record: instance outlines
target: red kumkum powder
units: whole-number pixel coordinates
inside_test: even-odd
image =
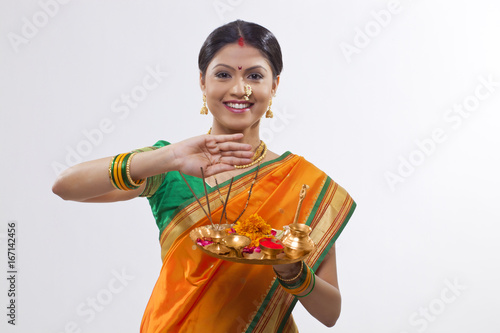
[[[260,245],[261,245],[268,248],[275,249],[283,249],[283,245],[281,243],[278,239],[269,238],[265,238],[260,240]]]
[[[244,41],[243,37],[240,37],[238,40],[238,44],[243,47],[244,45]]]

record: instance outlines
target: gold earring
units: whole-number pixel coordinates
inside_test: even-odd
[[[266,118],[273,118],[273,112],[271,111],[272,99],[270,99],[268,108],[265,115]]]
[[[207,95],[203,94],[203,105],[201,109],[200,114],[205,115],[209,114],[208,113],[208,109],[206,105],[206,96]]]

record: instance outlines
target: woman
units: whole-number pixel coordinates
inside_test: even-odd
[[[80,164],[62,172],[52,190],[64,199],[88,202],[112,202],[147,195],[160,231],[163,266],[142,320],[141,332],[298,332],[290,312],[298,300],[314,317],[327,326],[333,326],[340,315],[341,299],[337,279],[334,243],[355,208],[355,204],[347,192],[326,175],[303,158],[288,152],[281,155],[269,151],[259,136],[260,118],[272,116],[271,105],[278,86],[282,63],[280,46],[272,33],[258,25],[238,20],[225,25],[212,32],[203,45],[199,54],[200,84],[203,95],[202,114],[213,113],[213,123],[210,133],[172,144],[161,140],[153,146],[128,153]],[[276,229],[281,229],[293,221],[297,205],[298,195],[303,184],[309,187],[298,221],[314,228],[311,236],[318,246],[304,262],[274,266],[237,264],[207,256],[194,247],[189,237],[190,230],[210,222],[188,188],[181,173],[196,193],[203,194],[206,181],[212,219],[219,222],[231,178],[234,178],[225,214],[228,221],[243,220],[256,213]],[[204,181],[200,168],[204,169]]]

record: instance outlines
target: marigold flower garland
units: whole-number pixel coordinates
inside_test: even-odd
[[[272,229],[270,225],[261,217],[255,213],[247,218],[245,221],[238,221],[233,228],[238,234],[249,237],[252,241],[248,247],[258,247],[260,239],[268,237],[271,235]]]

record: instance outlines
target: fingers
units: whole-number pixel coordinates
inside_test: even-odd
[[[237,134],[218,135],[212,135],[213,138],[219,143],[230,141],[235,141],[240,139],[243,138],[244,135],[241,133],[235,133]]]
[[[223,157],[233,157],[246,158],[250,158],[252,157],[254,153],[251,151],[221,151],[220,154]]]
[[[222,142],[220,143],[216,143],[216,145],[219,149],[221,151],[225,151],[248,150],[252,150],[252,145],[246,144],[248,143],[230,142]]]
[[[222,172],[229,171],[234,169],[234,166],[226,164],[216,164],[208,166],[205,172],[205,177],[207,177],[215,175]]]
[[[221,157],[219,161],[219,164],[226,164],[231,166],[238,165],[243,165],[248,164],[252,162],[252,159],[248,158],[241,158],[233,156],[228,156],[224,157]]]
[[[240,133],[235,133],[237,134],[219,135],[209,135],[210,145],[211,147],[215,145],[218,146],[222,150],[250,150],[252,146],[247,144],[236,142],[236,141],[242,139],[244,134]]]
[[[227,156],[223,157],[220,157],[217,162],[211,164],[207,166],[205,173],[206,177],[214,175],[223,172],[233,170],[235,169],[234,165],[243,165],[251,163],[253,159],[247,158],[242,158],[231,156]]]
[[[238,134],[234,134],[232,135],[222,135],[212,136],[206,143],[206,147],[211,155],[215,155],[230,156],[234,156],[244,158],[253,157],[252,146],[248,144],[231,141],[224,141],[227,140],[233,140],[231,139],[242,137],[242,135]],[[222,141],[218,141],[217,138],[221,139]]]

